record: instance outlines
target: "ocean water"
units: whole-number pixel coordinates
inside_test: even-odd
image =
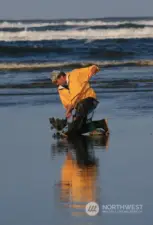
[[[149,97],[151,100],[153,87],[152,76],[152,70],[153,60],[152,56],[153,48],[153,18],[136,18],[132,19],[126,18],[120,18],[118,19],[70,20],[44,21],[0,21],[0,106],[5,106],[25,104],[48,104],[52,101],[57,101],[57,92],[50,82],[50,72],[55,69],[60,69],[66,71],[95,63],[101,68],[101,72],[91,81],[91,83],[99,95],[104,97],[106,92],[108,96],[121,96],[120,91],[128,98],[130,95],[134,98],[141,99],[142,104],[139,104],[140,108],[147,107],[148,102],[144,100]],[[152,102],[149,100],[149,107],[152,107]],[[133,105],[132,107],[138,108]]]
[[[104,18],[106,19],[70,20],[9,21],[0,21],[0,116],[1,120],[0,137],[0,224],[6,225],[22,225],[97,224],[103,223],[104,225],[131,224],[152,224],[152,212],[153,208],[152,190],[153,186],[152,177],[152,140],[153,128],[152,124],[153,96],[153,18]],[[48,118],[52,116],[64,117],[64,110],[60,102],[56,87],[50,83],[50,72],[55,69],[66,71],[85,66],[95,64],[100,67],[100,72],[91,79],[90,83],[95,90],[100,103],[95,113],[95,119],[108,118],[111,133],[109,138],[91,139],[87,137],[81,137],[76,140],[55,140],[52,136],[54,131],[50,130]],[[101,208],[103,204],[135,204],[143,205],[143,211],[138,213],[101,213],[92,218],[84,213],[85,203],[95,200]]]

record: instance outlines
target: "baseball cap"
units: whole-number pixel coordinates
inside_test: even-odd
[[[59,75],[60,75],[61,71],[55,70],[51,72],[51,76],[50,76],[52,83],[56,83],[57,80]]]

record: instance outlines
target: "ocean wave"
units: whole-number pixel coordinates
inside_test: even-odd
[[[57,68],[77,68],[86,66],[94,64],[98,65],[98,66],[107,68],[110,67],[120,67],[129,66],[127,67],[134,66],[153,66],[153,60],[134,60],[118,61],[112,60],[114,61],[97,61],[79,62],[66,62],[48,63],[7,63],[0,63],[0,71],[23,71],[29,71],[50,70]]]
[[[99,30],[97,29],[101,30],[99,29],[104,30],[108,29],[112,30],[115,29],[115,30],[123,28],[130,28],[128,29],[133,28],[137,29],[142,28],[149,27],[153,27],[153,25],[150,25],[146,26],[148,25],[143,25],[131,23],[124,23],[126,24],[121,24],[114,26],[115,25],[103,26],[97,26],[99,25],[95,26],[89,26],[88,29],[91,28],[89,29]],[[83,30],[86,28],[82,26],[83,27],[78,27],[78,30]]]
[[[62,25],[66,24],[65,25],[86,26],[115,26],[127,24],[145,25],[153,25],[153,20],[139,20],[141,21],[133,20],[117,21],[113,22],[109,21],[105,22],[107,21],[96,20],[92,20],[94,21],[77,21],[79,22],[69,21],[66,22]]]
[[[120,78],[113,80],[111,79],[109,80],[106,78],[95,80],[90,82],[97,93],[101,93],[103,91],[101,90],[106,90],[106,89],[111,91],[118,90],[118,91],[125,90],[130,89],[128,90],[135,89],[143,91],[141,90],[146,90],[150,91],[151,89],[153,92],[153,79],[149,78],[138,78],[140,77],[134,78],[130,77],[128,78]],[[18,94],[23,95],[27,95],[40,93],[44,95],[50,94],[55,95],[53,94],[57,94],[57,90],[56,86],[52,84],[49,78],[47,78],[42,81],[38,80],[34,82],[30,81],[28,83],[24,83],[24,79],[19,83],[13,83],[7,82],[9,83],[0,84],[0,95],[7,95],[9,94],[14,95]]]
[[[8,21],[10,22],[6,21],[0,22],[0,28],[16,28],[33,27],[50,26],[60,26],[64,25],[69,26],[106,26],[115,26],[127,24],[132,24],[148,26],[147,25],[153,26],[153,21],[152,19],[148,20],[127,20],[109,21],[105,21],[105,19],[100,19],[102,20],[81,20],[75,21],[77,20],[57,21],[42,21],[36,22],[38,21],[33,22],[29,22],[25,21],[26,22]]]
[[[49,53],[58,53],[58,54],[62,53],[73,52],[73,48],[67,47],[63,48],[65,47],[60,46],[55,47],[37,46],[38,45],[30,46],[14,46],[8,45],[6,46],[0,45],[0,56],[8,56],[19,57],[34,54],[44,54],[42,55]]]
[[[127,57],[131,57],[132,55],[132,57],[138,53],[131,50],[132,51],[126,51],[123,49],[119,49],[119,48],[115,50],[107,49],[103,47],[104,48],[100,47],[102,48],[91,48],[89,51],[88,59],[89,58],[91,58],[95,60],[95,59],[99,60],[97,59],[106,59],[104,60],[110,59],[108,60],[115,59],[122,59]]]
[[[5,21],[7,22],[1,22],[0,24],[0,28],[19,28],[32,27],[36,27],[47,26],[52,25],[52,23],[42,23],[44,22],[40,23],[28,23],[24,22],[26,23],[20,22],[15,22],[11,21],[13,22],[9,22]],[[53,23],[54,26],[56,24],[54,23]]]
[[[130,28],[134,28],[136,29],[148,27],[153,27],[153,25],[147,25],[131,23],[124,23],[126,24],[112,25],[107,26],[103,25],[92,25],[87,27],[83,26],[64,25],[57,25],[59,26],[51,25],[38,26],[24,27],[0,27],[0,32],[15,32],[32,31],[38,32],[55,31],[59,31],[70,30],[70,29],[75,31],[76,30],[80,31],[85,29],[86,28],[94,30],[104,30],[108,29],[113,30],[113,29]]]
[[[146,27],[144,28],[137,29],[131,28],[123,28],[116,30],[117,29],[97,30],[90,29],[80,30],[75,30],[55,31],[47,31],[43,32],[29,31],[13,32],[0,32],[0,41],[9,41],[31,41],[52,40],[62,40],[75,39],[80,40],[84,39],[93,40],[117,39],[121,39],[146,38],[153,38],[153,29],[151,26],[150,28]]]
[[[28,27],[30,26],[20,27],[0,27],[0,32],[14,32],[29,31],[39,31],[37,32],[42,31],[58,31],[58,30],[60,31],[68,29],[75,29],[73,28],[77,29],[77,27],[75,26],[61,25],[57,26],[53,25],[43,25],[39,26],[32,26]],[[78,27],[78,29],[82,29],[82,27]],[[105,28],[104,26],[103,28]]]
[[[5,56],[16,57],[24,57],[33,55],[34,57],[37,53],[37,56],[43,56],[50,55],[55,53],[56,54],[61,54],[59,53],[66,54],[71,54],[75,53],[75,55],[79,55],[88,54],[88,58],[96,59],[100,58],[101,59],[122,58],[127,56],[133,56],[138,53],[134,51],[130,51],[123,49],[118,48],[114,49],[110,49],[106,47],[102,46],[97,48],[92,48],[92,45],[89,49],[89,46],[83,49],[80,47],[77,48],[77,52],[74,46],[69,47],[67,46],[63,47],[59,45],[57,46],[51,45],[53,46],[46,46],[34,43],[29,46],[27,45],[18,45],[16,42],[14,45],[8,44],[6,45],[0,44],[0,55],[1,57]]]

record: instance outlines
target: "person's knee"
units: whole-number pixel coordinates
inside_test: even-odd
[[[69,131],[75,133],[76,132],[80,132],[82,128],[84,120],[83,122],[83,119],[85,118],[81,117],[76,117],[75,122],[74,120],[71,124],[70,123],[68,127]]]

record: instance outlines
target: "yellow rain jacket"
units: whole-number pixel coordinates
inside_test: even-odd
[[[59,86],[58,90],[60,98],[62,103],[65,108],[69,105],[71,104],[76,107],[76,103],[80,102],[79,101],[89,97],[95,98],[96,100],[96,94],[92,88],[90,87],[89,80],[90,79],[89,74],[90,73],[93,66],[91,66],[89,67],[78,69],[76,69],[66,74],[67,78],[68,86],[69,86],[69,90],[61,86]],[[97,66],[97,68],[99,72],[99,68]]]

